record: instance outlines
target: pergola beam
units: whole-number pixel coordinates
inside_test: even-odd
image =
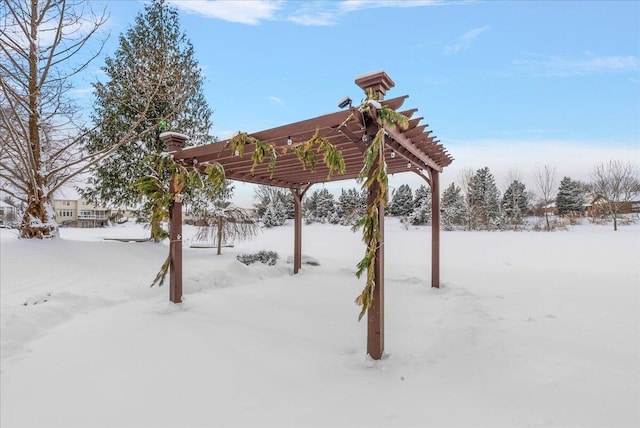
[[[398,130],[396,126],[385,126],[380,123],[380,126],[384,126],[385,131],[395,140],[405,148],[413,155],[421,161],[422,161],[424,165],[429,167],[439,172],[442,172],[442,167],[437,164],[433,159],[424,153],[418,150],[413,144],[403,133]]]

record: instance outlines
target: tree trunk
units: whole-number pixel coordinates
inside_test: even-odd
[[[223,219],[221,215],[218,220],[217,241],[217,255],[221,255],[222,241],[222,235]]]
[[[546,209],[545,210],[546,229],[549,230],[550,230],[550,225],[548,217],[548,213]]]
[[[38,59],[36,42],[37,38],[37,32],[38,2],[32,2],[30,28],[31,39],[29,47],[29,73],[28,82],[29,96],[28,100],[29,108],[28,125],[30,164],[30,170],[35,173],[30,179],[30,184],[28,188],[28,204],[21,223],[20,234],[21,238],[36,238],[41,239],[55,237],[57,233],[57,226],[54,219],[49,218],[49,196],[45,194],[45,182],[41,173],[42,161],[39,122],[40,117],[38,101],[39,91],[39,78]]]
[[[41,188],[31,190],[35,193],[30,199],[21,222],[20,231],[20,237],[29,239],[34,238],[40,239],[56,237],[58,229],[54,219],[49,218],[49,210],[50,204],[49,200],[42,195]]]

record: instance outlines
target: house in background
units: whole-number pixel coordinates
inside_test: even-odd
[[[17,215],[17,208],[3,201],[0,201],[0,227],[9,227],[13,223],[18,222]]]
[[[88,202],[81,198],[77,199],[54,199],[53,206],[57,223],[61,226],[88,228],[99,227],[103,227],[107,226],[111,216],[115,214],[112,210],[104,207],[100,207]]]
[[[586,210],[588,215],[593,216],[605,215],[608,211],[607,200],[596,194],[587,196]],[[640,193],[636,192],[632,196],[629,201],[617,202],[618,207],[618,214],[625,214],[640,213]]]

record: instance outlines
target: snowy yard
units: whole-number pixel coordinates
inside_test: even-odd
[[[364,285],[353,273],[364,251],[360,235],[343,226],[311,225],[303,227],[303,253],[317,259],[321,266],[307,266],[295,277],[285,259],[294,253],[292,225],[266,230],[253,241],[240,243],[217,256],[214,249],[184,248],[184,304],[168,303],[168,286],[148,288],[167,253],[167,245],[105,241],[103,237],[145,237],[147,232],[131,223],[106,229],[62,229],[62,239],[45,242],[17,240],[14,231],[0,229],[1,275],[1,428],[30,427],[477,427],[572,426],[634,427],[640,426],[640,225],[625,226],[615,233],[610,226],[580,226],[564,232],[442,232],[442,289],[430,289],[430,228],[422,227],[406,229],[394,220],[386,220],[386,350],[381,362],[366,357],[366,322],[357,322],[358,309],[353,301]],[[276,266],[240,264],[236,254],[274,249],[281,257]],[[185,227],[186,239],[195,231]]]

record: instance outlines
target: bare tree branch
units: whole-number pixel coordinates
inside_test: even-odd
[[[555,166],[545,165],[543,166],[536,166],[533,173],[534,182],[540,194],[544,207],[543,206],[545,217],[547,230],[551,229],[548,214],[549,206],[553,200],[554,191],[556,187],[556,170]]]

